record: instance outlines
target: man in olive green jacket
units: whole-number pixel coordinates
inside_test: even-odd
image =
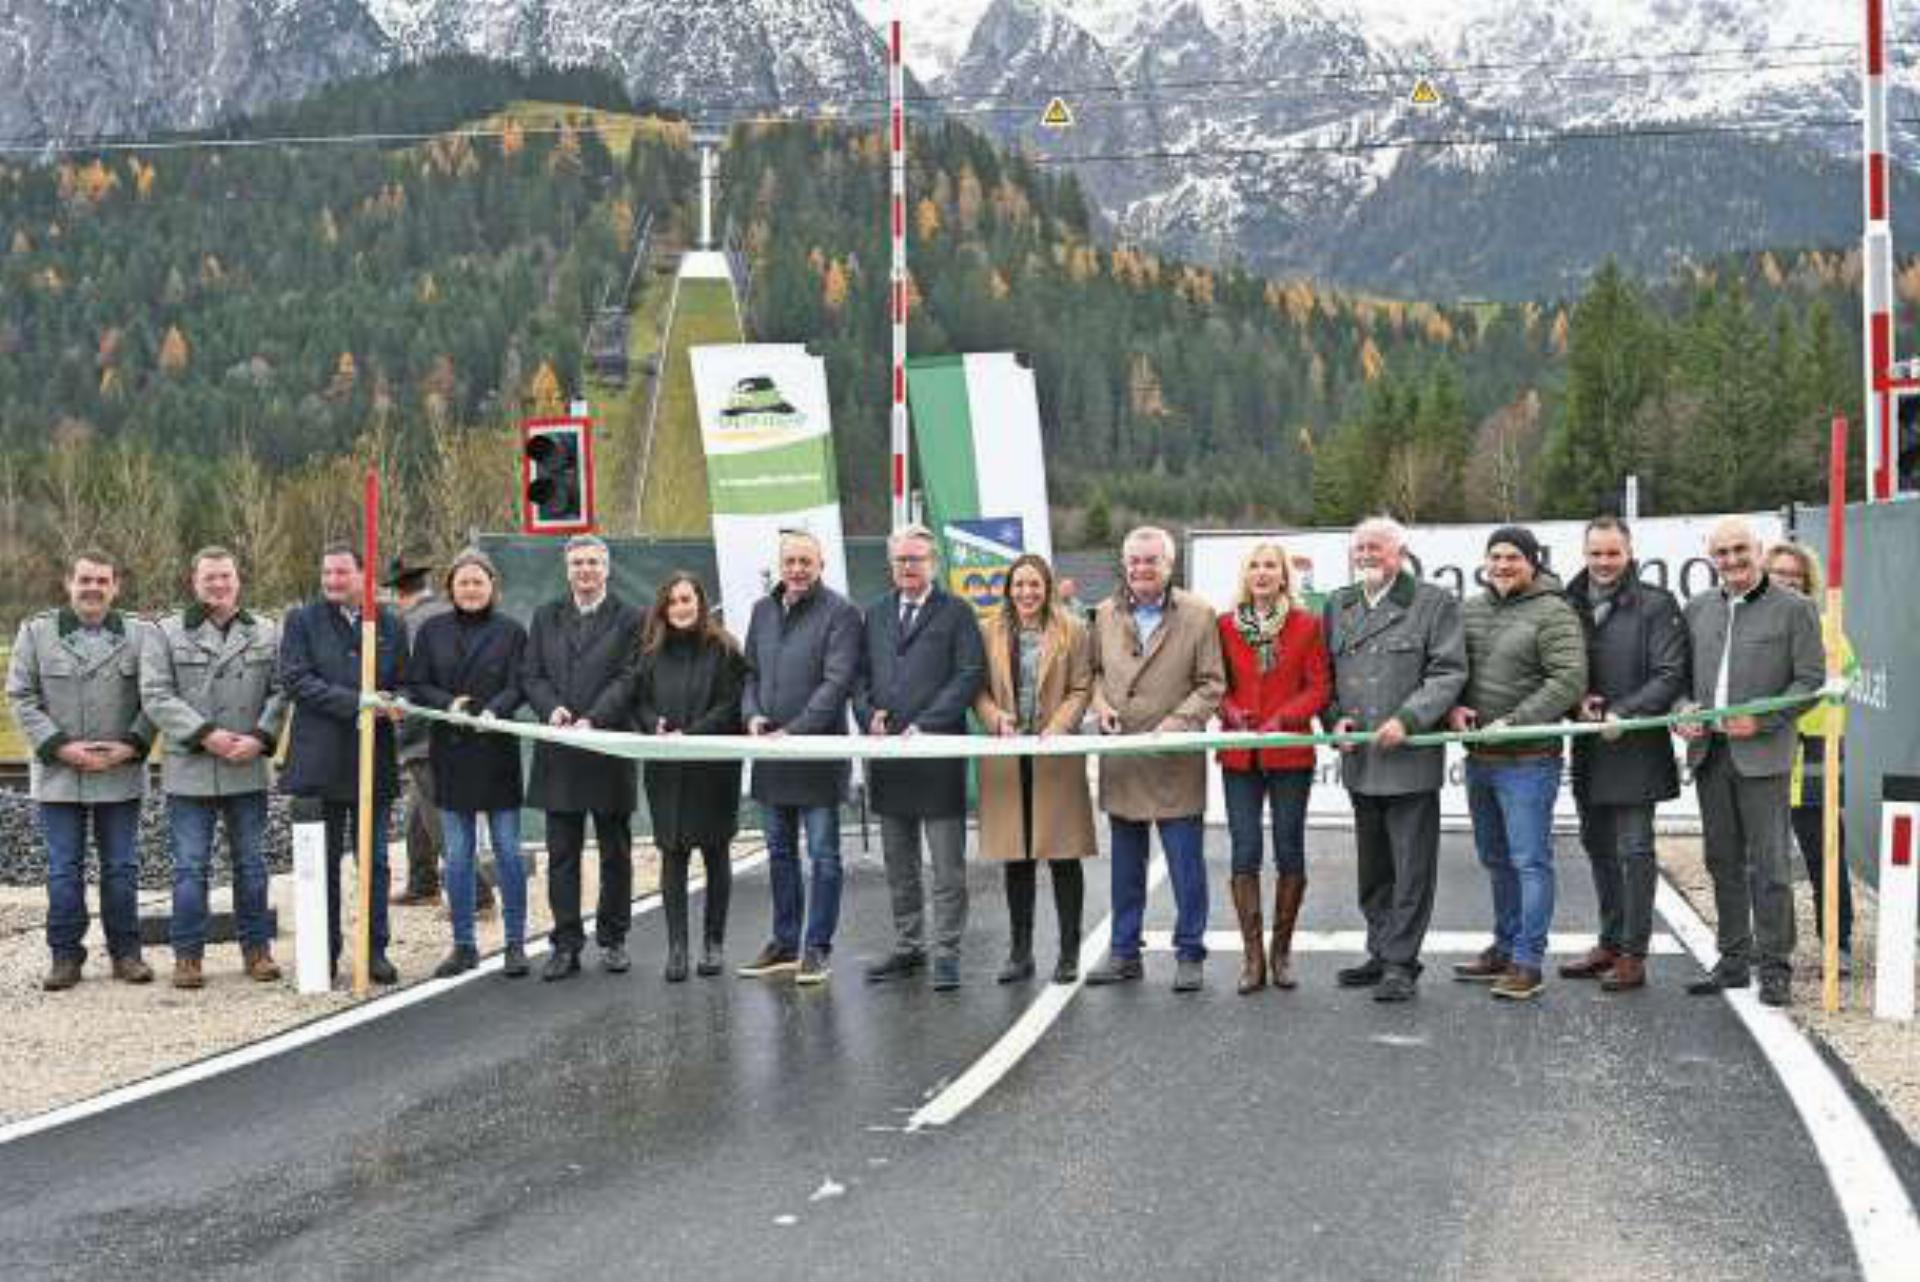
[[[112,608],[120,586],[113,558],[90,549],[74,556],[67,578],[68,606],[36,615],[21,625],[10,659],[6,689],[14,717],[34,750],[29,786],[48,855],[48,940],[53,964],[42,985],[53,992],[79,984],[86,955],[83,941],[90,925],[85,898],[85,837],[90,826],[101,857],[100,908],[115,979],[135,983],[150,982],[153,973],[141,958],[137,912],[139,815],[147,777],[146,757],[154,728],[141,708],[137,677],[141,636],[147,625]]]
[[[1539,542],[1528,529],[1513,526],[1498,528],[1489,538],[1485,568],[1488,590],[1463,607],[1469,665],[1468,687],[1448,721],[1455,731],[1557,723],[1576,705],[1588,687],[1587,650],[1582,624],[1553,575],[1545,570]],[[1492,983],[1494,997],[1526,1001],[1541,992],[1544,955],[1554,907],[1553,814],[1563,770],[1560,737],[1475,743],[1468,751],[1467,788],[1477,854],[1490,876],[1495,920],[1494,941],[1476,960],[1454,966],[1456,979]]]
[[[141,691],[146,710],[165,735],[163,783],[167,799],[173,884],[170,942],[175,956],[174,987],[201,988],[208,901],[208,875],[216,823],[224,823],[233,870],[233,913],[247,975],[265,983],[281,976],[271,954],[265,838],[268,811],[269,765],[286,712],[277,670],[279,635],[274,622],[240,607],[241,578],[235,555],[212,545],[194,554],[190,574],[194,604],[163,618],[147,635],[141,659]]]

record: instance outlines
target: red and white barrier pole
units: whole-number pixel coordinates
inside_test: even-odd
[[[909,498],[909,434],[906,379],[908,302],[906,232],[906,142],[901,22],[896,19],[889,23],[889,49],[890,207],[892,250],[889,299],[892,331],[891,448],[891,525],[896,529],[910,522]]]
[[[1822,825],[1822,938],[1823,1008],[1831,1014],[1840,1007],[1839,906],[1841,860],[1846,859],[1841,825],[1842,708],[1827,707],[1823,718]],[[1827,560],[1828,575],[1825,592],[1824,641],[1827,682],[1836,683],[1844,674],[1844,614],[1846,467],[1849,426],[1844,416],[1834,415],[1830,430]]]
[[[1866,461],[1868,502],[1886,501],[1893,496],[1893,467],[1891,393],[1888,386],[1894,357],[1892,315],[1893,269],[1888,152],[1888,104],[1885,74],[1887,0],[1865,0],[1866,29],[1862,65],[1865,229],[1862,262],[1864,326]]]

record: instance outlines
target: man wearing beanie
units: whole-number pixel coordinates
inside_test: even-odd
[[[1469,600],[1463,609],[1469,664],[1468,687],[1448,722],[1457,731],[1556,723],[1575,705],[1587,689],[1587,653],[1581,621],[1561,592],[1559,581],[1544,568],[1538,539],[1524,527],[1505,526],[1490,535],[1484,569],[1487,592]],[[1467,787],[1477,855],[1490,876],[1495,922],[1493,943],[1473,961],[1454,966],[1456,980],[1491,983],[1495,998],[1526,1001],[1541,992],[1544,955],[1553,912],[1552,821],[1562,773],[1561,739],[1550,736],[1537,739],[1503,739],[1472,744],[1468,750]]]

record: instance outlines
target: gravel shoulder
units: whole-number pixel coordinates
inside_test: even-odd
[[[261,984],[244,978],[237,944],[211,944],[206,951],[206,987],[196,992],[176,991],[168,983],[172,961],[168,948],[148,946],[145,955],[157,974],[152,985],[127,985],[110,980],[103,934],[96,918],[89,933],[85,981],[72,991],[47,994],[39,986],[48,962],[44,936],[45,888],[0,886],[0,1026],[7,1030],[0,1042],[0,1123],[15,1121],[268,1037],[354,1005],[343,964],[341,985],[327,995],[301,996],[293,984],[292,877],[273,876],[271,894],[282,927],[274,951],[285,972],[280,982]],[[390,957],[400,972],[402,988],[425,981],[451,944],[451,928],[441,906],[390,907]],[[539,851],[529,887],[529,942],[543,938],[552,923],[545,892],[545,855]],[[634,895],[652,894],[658,883],[658,854],[647,845],[635,844]],[[503,928],[497,912],[478,922],[478,942],[484,956],[503,947]],[[590,852],[583,864],[583,901],[590,908],[597,893],[597,864]],[[166,910],[166,892],[142,891],[142,908]],[[215,910],[228,906],[229,889],[216,886],[211,895]],[[735,952],[743,952],[751,932],[736,928]],[[394,885],[402,883],[405,859],[395,852]],[[760,847],[757,839],[736,845],[735,858]],[[98,909],[94,887],[89,887],[89,911]],[[345,879],[348,895],[353,882],[349,864]],[[651,916],[640,929],[657,929]]]
[[[1876,1019],[1872,1012],[1878,901],[1873,888],[1857,877],[1853,883],[1855,910],[1853,975],[1841,981],[1841,1007],[1830,1015],[1821,1008],[1821,959],[1811,889],[1795,852],[1797,936],[1792,1018],[1804,1032],[1839,1059],[1916,1144],[1920,1144],[1920,1019],[1903,1023]],[[1659,861],[1663,872],[1710,926],[1718,920],[1699,838],[1667,836],[1659,842]]]

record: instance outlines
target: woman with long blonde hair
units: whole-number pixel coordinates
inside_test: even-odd
[[[1079,861],[1098,854],[1084,757],[983,758],[979,764],[979,846],[983,858],[1004,862],[1011,935],[1010,955],[998,978],[1003,984],[1023,981],[1034,975],[1033,938],[1038,863],[1046,863],[1051,877],[1060,938],[1054,981],[1068,984],[1077,979],[1085,880]],[[1027,553],[1009,566],[1003,606],[981,621],[988,676],[973,708],[988,734],[1003,736],[1077,734],[1092,694],[1091,646],[1086,628],[1057,598],[1053,571],[1044,558]]]

